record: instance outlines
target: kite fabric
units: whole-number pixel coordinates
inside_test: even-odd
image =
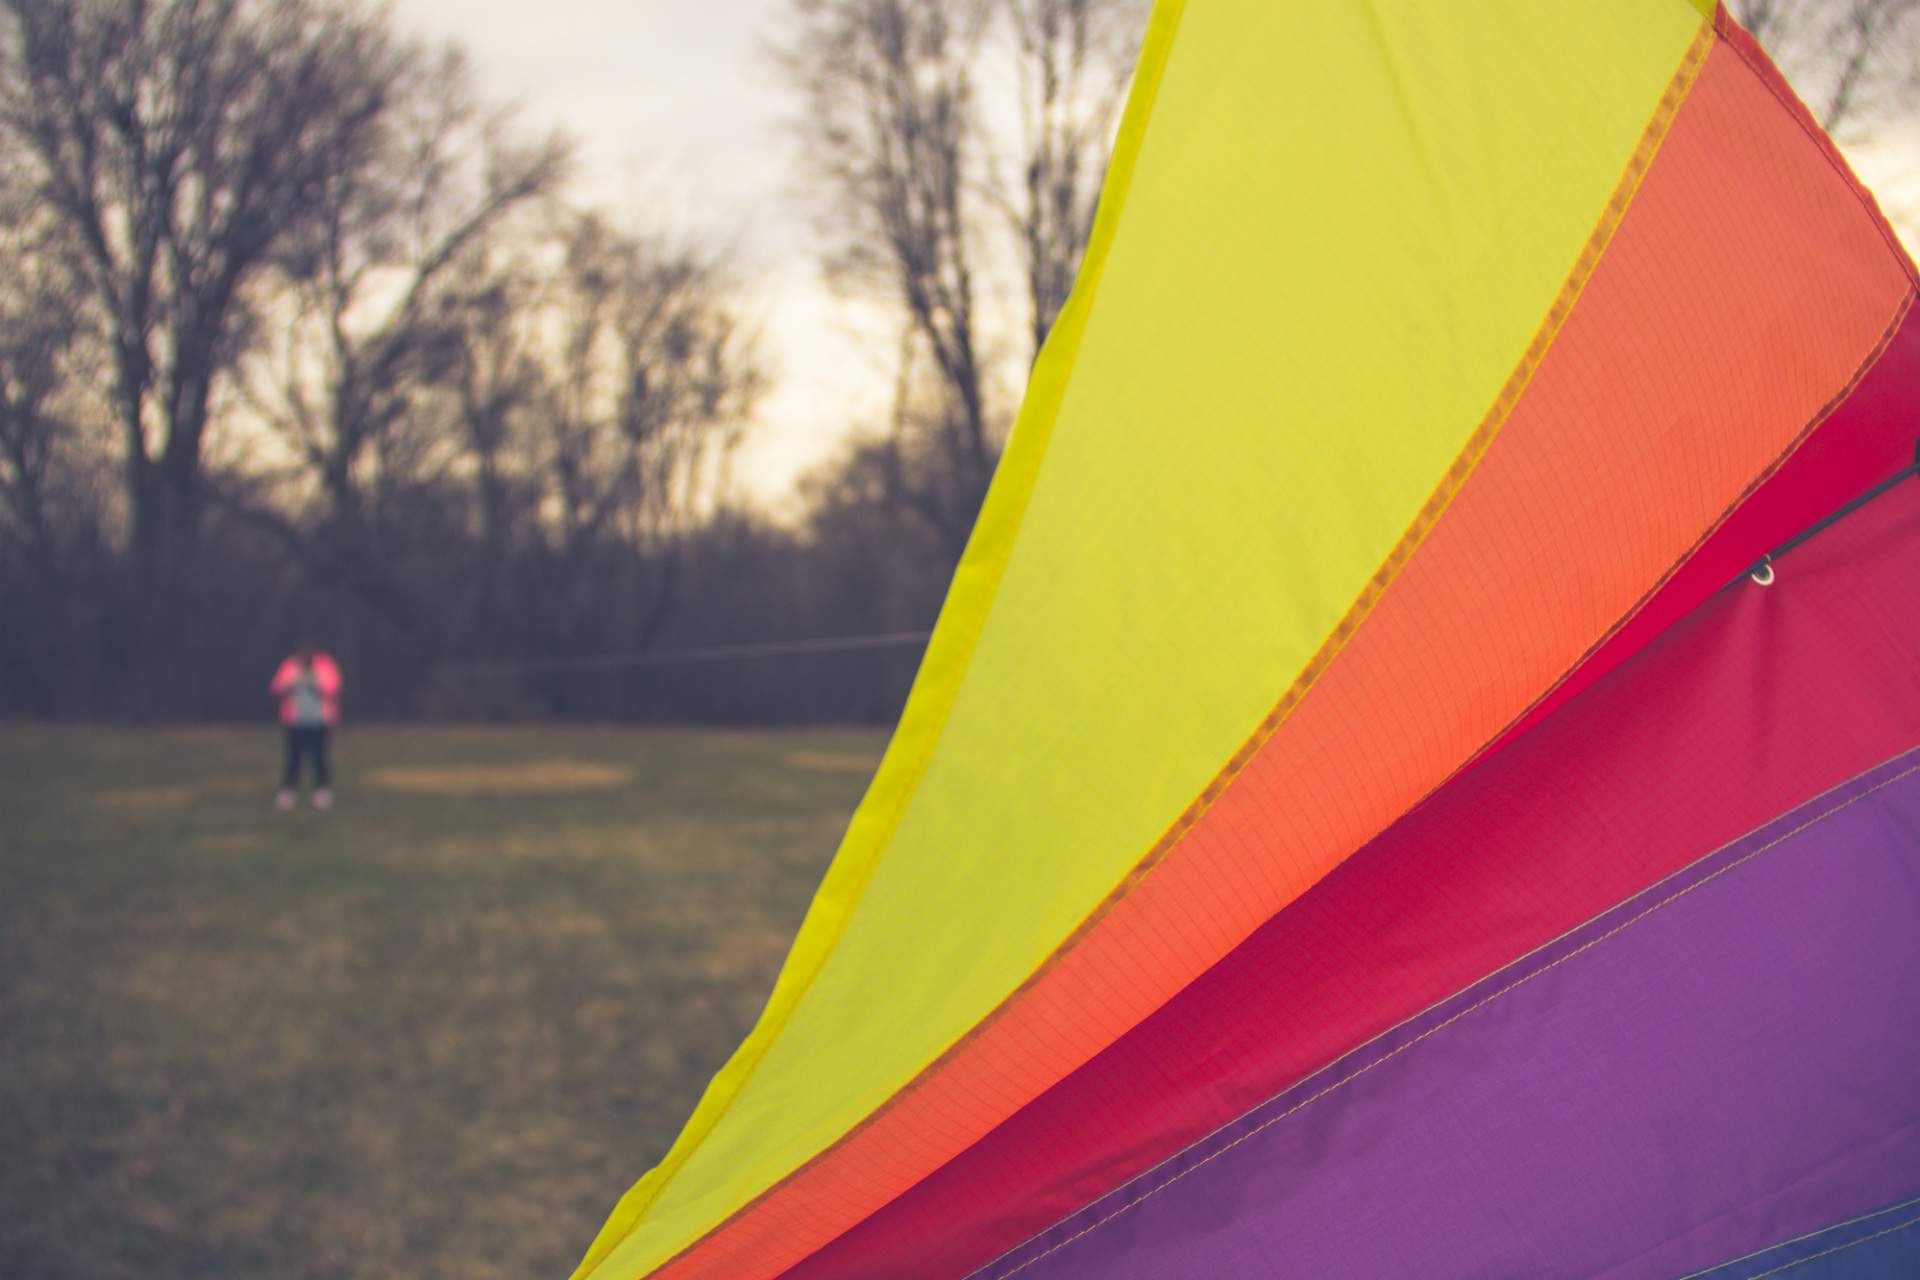
[[[1920,382],[1915,268],[1872,200],[1757,46],[1722,10],[1685,0],[1274,5],[1268,0],[1159,1],[1150,23],[1084,267],[1044,352],[901,722],[752,1034],[714,1080],[667,1157],[619,1202],[575,1277],[1185,1276],[1264,1273],[1277,1257],[1306,1274],[1734,1275],[1906,1258],[1920,1190],[1920,1022],[1902,995],[1920,978],[1920,586],[1920,481],[1896,488],[1783,557],[1775,586],[1724,583],[1911,460]]]
[[[790,1273],[796,1279],[963,1274],[1066,1216],[1123,1179],[1149,1170],[1334,1060],[1727,843],[1920,743],[1920,667],[1913,662],[1920,607],[1920,483],[1911,482],[1781,559],[1775,588],[1742,587],[1721,594],[1529,734],[1478,764],[1363,849],[1159,1011],[971,1149]],[[1272,999],[1275,975],[1286,975],[1288,999]]]
[[[986,1275],[1144,1280],[1149,1277],[1265,1275],[1273,1257],[1301,1276],[1427,1274],[1437,1256],[1454,1275],[1686,1275],[1778,1238],[1821,1228],[1914,1191],[1920,1174],[1920,1007],[1910,982],[1920,956],[1920,751],[1903,755],[1765,826],[1398,1027],[1052,1229]]]

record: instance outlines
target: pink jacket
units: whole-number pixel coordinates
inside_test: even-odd
[[[342,682],[340,670],[332,657],[324,652],[316,652],[312,658],[312,673],[315,688],[319,696],[323,723],[329,727],[337,724],[339,716],[339,698]],[[270,685],[270,692],[280,700],[280,719],[283,725],[294,726],[299,723],[297,686],[305,672],[296,655],[289,656],[279,666]]]

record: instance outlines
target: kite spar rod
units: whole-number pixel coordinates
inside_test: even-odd
[[[1905,480],[1920,475],[1920,441],[1916,441],[1915,461],[1828,514],[1763,555],[1748,569],[1725,585],[1734,586],[1744,577],[1761,586],[1771,586],[1775,579],[1774,561],[1830,526],[1893,489]]]

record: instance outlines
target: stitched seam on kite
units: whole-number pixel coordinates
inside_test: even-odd
[[[1071,948],[1172,851],[1212,808],[1329,668],[1450,505],[1513,412],[1599,264],[1716,41],[1714,25],[1706,21],[1695,36],[1657,105],[1620,179],[1542,323],[1489,410],[1418,513],[1329,636],[1262,722],[1155,845],[1021,989],[1037,979],[1056,958]]]
[[[1916,1216],[1903,1222],[1870,1235],[1820,1252],[1748,1278],[1748,1280],[1764,1280],[1768,1277],[1776,1276],[1805,1264],[1901,1231],[1920,1223],[1920,1216]]]
[[[1658,580],[1539,696],[1436,785],[1408,811],[1419,809],[1431,796],[1499,745],[1635,618],[1742,505],[1768,482],[1836,410],[1844,404],[1879,362],[1904,323],[1918,295],[1911,288],[1903,294],[1883,332],[1842,388],[1822,406],[1787,446],[1717,516],[1692,545],[1669,565]],[[1698,603],[1713,598],[1711,593]]]
[[[1428,498],[1332,632],[1267,716],[1170,828],[1026,979],[891,1097],[835,1140],[668,1260],[662,1271],[681,1261],[897,1107],[931,1077],[985,1033],[1084,940],[1190,832],[1284,722],[1342,650],[1456,496],[1517,405],[1609,246],[1718,38],[1714,23],[1704,19],[1654,108],[1607,203],[1528,346],[1489,409]]]
[[[1735,21],[1722,4],[1716,14],[1715,25],[1725,33],[1727,47],[1738,56],[1747,69],[1782,106],[1789,116],[1810,140],[1825,162],[1845,183],[1862,206],[1902,272],[1916,288],[1920,288],[1920,275],[1876,201],[1845,162],[1835,145],[1775,67],[1756,60],[1757,40]]]
[[[1159,86],[1177,35],[1186,0],[1166,0],[1165,35],[1156,57],[1149,63],[1143,51],[1142,109],[1138,124],[1131,132],[1135,140],[1130,153],[1122,157],[1118,149],[1109,171],[1116,184],[1112,191],[1102,192],[1101,209],[1112,209],[1105,219],[1107,227],[1116,228],[1130,189],[1135,162],[1156,104]],[[719,1123],[743,1091],[754,1070],[792,1016],[805,992],[828,961],[852,913],[847,910],[822,952],[821,958],[764,1036],[758,1053],[749,1061],[740,1084],[734,1088],[697,1141],[688,1147],[673,1169],[659,1180],[620,1236],[609,1244],[597,1261],[603,1262],[633,1233],[672,1180]],[[1071,376],[1074,361],[1105,270],[1109,249],[1117,230],[1100,235],[1101,214],[1097,212],[1095,231],[1086,261],[1085,300],[1075,306],[1076,298],[1069,298],[1068,308],[1077,312],[1078,320],[1071,330],[1071,347],[1064,357],[1057,391],[1048,418],[1048,431],[1035,464],[1035,479]],[[713,1239],[779,1189],[849,1139],[884,1109],[877,1111],[694,1239],[653,1268],[663,1274],[706,1242]],[[857,902],[905,808],[910,793],[929,762],[939,736],[946,729],[944,710],[941,724],[919,759],[902,778],[901,799],[884,834],[874,838],[874,853],[853,886],[852,902]],[[973,648],[986,625],[985,611],[967,644],[965,654],[956,658],[954,684],[946,699],[948,712],[970,665]],[[1021,511],[1006,534],[1009,550],[1032,494],[1031,484],[1021,502]],[[1066,336],[1064,322],[1056,328]],[[995,596],[1000,582],[996,571]],[[1122,139],[1128,133],[1123,120]],[[1004,559],[997,568],[1004,572]],[[1077,282],[1074,294],[1082,292]]]
[[[1760,1259],[1765,1255],[1852,1226],[1858,1225],[1920,1204],[1920,1195],[1872,1212],[1827,1225],[1792,1238],[1774,1243],[1752,1252],[1685,1275],[1678,1280],[1697,1280],[1730,1267]],[[1756,1276],[1746,1280],[1759,1280]]]
[[[1896,753],[1791,806],[1784,815],[1767,821],[1721,844],[1687,864],[1670,871],[1622,901],[1593,914],[1445,996],[1404,1017],[1316,1069],[1305,1074],[1121,1183],[1121,1187],[1142,1183],[1186,1156],[1225,1136],[1253,1114],[1273,1105],[1345,1061],[1354,1060],[1384,1041],[1468,997],[1473,992],[1519,972],[1610,916],[1618,915],[1630,902],[1646,899],[1670,885],[1680,884],[1709,861],[1760,835],[1792,814],[1810,812],[1840,795],[1863,779],[1920,752],[1920,745]],[[981,1275],[1020,1252],[1048,1230],[1054,1230],[1092,1210],[1091,1202],[970,1271],[967,1280]]]
[[[1892,785],[1920,772],[1919,763],[1883,780],[1677,890],[1574,949],[1502,987],[1268,1119],[1038,1255],[1001,1274],[996,1280],[1007,1280],[1121,1216],[1162,1191],[1277,1124],[1506,995],[1613,938],[1658,911]]]

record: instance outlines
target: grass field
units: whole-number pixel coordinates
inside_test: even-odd
[[[709,1076],[750,1026],[883,743],[880,734],[853,730],[789,733],[352,729],[336,743],[339,807],[279,814],[270,805],[278,742],[272,730],[133,731],[0,725],[0,1275],[12,1280],[67,1278],[565,1277],[615,1197],[663,1151]]]

